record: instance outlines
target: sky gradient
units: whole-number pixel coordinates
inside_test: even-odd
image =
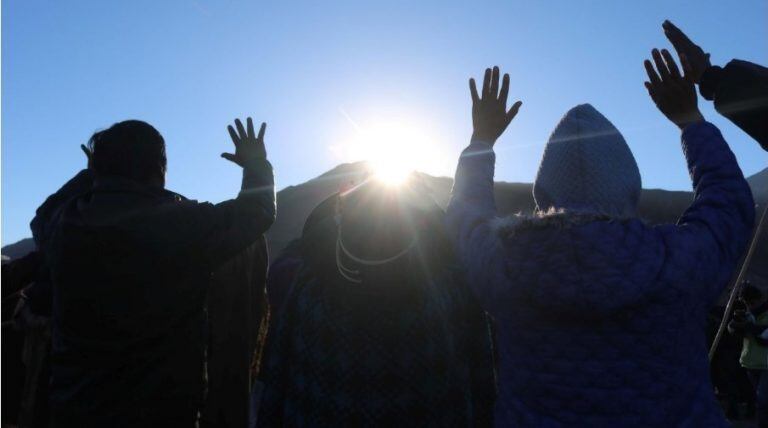
[[[128,2],[9,0],[2,2],[2,245],[30,236],[28,225],[38,204],[86,164],[79,147],[95,131],[125,119],[142,119],[156,126],[168,144],[168,188],[195,199],[217,202],[235,196],[239,188],[239,169],[218,156],[232,147],[225,128],[235,117],[253,116],[255,122],[267,121],[266,146],[275,169],[278,189],[308,180],[343,162],[361,160],[372,151],[359,150],[362,136],[388,131],[394,151],[413,146],[422,170],[435,175],[452,175],[457,156],[471,135],[469,76],[482,77],[483,68],[496,64],[511,75],[510,98],[523,100],[522,110],[497,145],[497,180],[532,182],[547,137],[563,113],[576,104],[590,102],[617,126],[634,152],[646,188],[691,189],[679,143],[679,131],[658,112],[645,92],[642,62],[654,47],[670,47],[661,30],[662,20],[669,18],[712,55],[712,63],[723,65],[733,57],[768,65],[768,1],[576,1],[434,2],[392,1],[380,2],[132,1]],[[748,176],[768,166],[768,155],[744,133],[716,114],[707,101],[699,100],[705,117],[720,127]],[[376,144],[387,145],[386,139],[374,138]]]

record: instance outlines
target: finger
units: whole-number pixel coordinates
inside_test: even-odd
[[[228,153],[222,153],[221,156],[223,158],[234,163],[239,164],[239,163],[236,156],[234,154]]]
[[[255,136],[252,118],[251,117],[247,117],[246,125],[247,127],[247,134],[249,138],[254,138]]]
[[[262,122],[257,138],[258,141],[263,141],[264,136],[265,134],[266,126],[266,122]]]
[[[499,85],[499,75],[500,71],[498,66],[494,66],[492,72],[491,83],[490,94],[493,98],[497,98],[498,97]]]
[[[685,47],[694,45],[694,43],[676,26],[670,21],[666,20],[662,25],[666,36],[677,50]]]
[[[664,48],[661,52],[666,64],[666,66],[669,70],[671,75],[674,80],[680,80],[682,79],[680,71],[677,65],[669,51]]]
[[[499,96],[499,100],[505,107],[507,101],[509,89],[509,76],[508,74],[504,74],[502,81],[501,89],[500,92]]]
[[[521,106],[522,106],[522,101],[518,101],[514,103],[510,109],[506,114],[506,121],[507,125],[511,122],[518,113]]]
[[[655,93],[653,89],[653,85],[649,82],[644,82],[644,84],[647,90],[650,97],[654,102],[655,104],[656,100]]]
[[[645,60],[644,62],[644,66],[649,79],[650,83],[655,86],[661,84],[661,81],[652,64],[649,60]]]
[[[482,92],[482,97],[485,98],[489,95],[490,91],[491,70],[492,69],[488,68],[485,71],[484,76]]]
[[[473,104],[475,104],[479,101],[479,97],[477,92],[476,83],[474,79],[470,77],[469,83],[471,96]]]
[[[679,29],[670,22],[666,21],[663,25],[665,35],[672,44],[675,49],[679,54],[689,48],[692,44]]]
[[[682,54],[680,56],[681,65],[683,70],[684,76],[683,74],[683,79],[690,83],[694,83],[693,78],[693,74],[690,63],[686,55]]]
[[[669,71],[664,63],[661,55],[658,49],[652,49],[652,56],[657,69],[662,81],[666,82],[670,80],[670,75]]]
[[[248,135],[245,130],[242,123],[239,119],[235,119],[235,124],[239,135],[241,140],[245,139],[249,136]]]
[[[88,147],[83,144],[81,144],[80,147],[88,159],[89,160],[91,159],[92,153]]]
[[[237,146],[240,144],[240,138],[237,134],[234,128],[230,125],[229,126],[228,124],[227,129],[234,144]]]

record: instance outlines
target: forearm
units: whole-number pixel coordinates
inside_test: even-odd
[[[271,165],[264,159],[248,163],[243,170],[242,188],[236,198],[215,205],[201,204],[200,209],[196,214],[197,222],[200,226],[198,242],[210,263],[215,267],[230,259],[256,242],[272,225],[276,216],[274,185]]]
[[[467,215],[474,218],[487,220],[496,216],[496,211],[494,191],[495,154],[490,144],[479,141],[473,141],[461,154],[457,168],[448,211],[452,212],[468,210]]]
[[[745,247],[754,223],[754,203],[750,188],[743,175],[733,154],[717,128],[711,124],[702,122],[690,126],[685,129],[682,136],[684,150],[694,190],[694,201],[679,220],[678,225],[681,229],[696,236],[700,250],[713,257],[712,262],[718,266],[717,276],[729,276],[732,269]],[[713,282],[719,286],[726,283],[728,279],[718,278]]]
[[[684,215],[683,219],[700,219],[701,208],[710,207],[717,204],[717,213],[731,220],[746,223],[751,227],[754,220],[754,204],[749,186],[745,179],[734,155],[716,127],[708,122],[701,122],[686,127],[682,134],[682,145],[694,191],[694,202]]]
[[[496,212],[493,189],[493,180],[495,156],[490,145],[474,142],[462,152],[457,169],[452,195],[446,214],[447,229],[454,242],[458,258],[465,269],[468,282],[485,310],[495,316],[499,315],[496,309],[509,293],[504,266],[504,250],[500,240],[490,223],[496,216]]]
[[[717,111],[730,120],[762,145],[764,149],[768,150],[768,68],[744,61],[733,60],[723,68],[716,66],[709,67],[702,76],[699,87],[701,95],[706,99],[713,100]]]
[[[273,223],[276,215],[276,207],[273,170],[270,162],[265,159],[257,159],[249,162],[243,169],[242,183],[241,190],[236,200],[238,204],[247,210],[253,210],[254,214],[263,219],[267,228]]]
[[[490,145],[477,142],[473,142],[461,153],[457,168],[451,198],[446,211],[446,224],[448,232],[455,243],[456,250],[464,262],[471,258],[473,242],[481,238],[477,232],[487,229],[489,221],[496,216],[495,200],[493,190],[493,181],[495,162],[495,155]]]

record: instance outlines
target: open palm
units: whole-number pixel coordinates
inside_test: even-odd
[[[264,141],[264,136],[266,127],[266,123],[262,123],[258,135],[255,134],[252,120],[249,116],[247,119],[247,131],[239,119],[235,119],[235,128],[230,124],[227,128],[231,138],[235,146],[235,153],[222,153],[221,157],[239,165],[244,168],[250,161],[256,159],[266,159],[266,151]]]
[[[494,144],[518,112],[522,102],[517,100],[508,111],[506,107],[509,90],[509,75],[505,74],[502,79],[501,88],[499,88],[499,76],[500,72],[498,67],[493,67],[485,70],[482,93],[478,94],[474,78],[469,81],[472,100],[473,134],[472,139]]]

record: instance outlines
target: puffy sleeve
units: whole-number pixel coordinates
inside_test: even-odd
[[[682,135],[682,144],[694,190],[694,201],[675,224],[657,227],[664,239],[667,250],[665,276],[674,283],[688,283],[702,288],[695,293],[711,300],[716,299],[727,284],[747,244],[754,225],[755,214],[753,196],[735,158],[720,132],[713,124],[701,122],[686,127]]]

